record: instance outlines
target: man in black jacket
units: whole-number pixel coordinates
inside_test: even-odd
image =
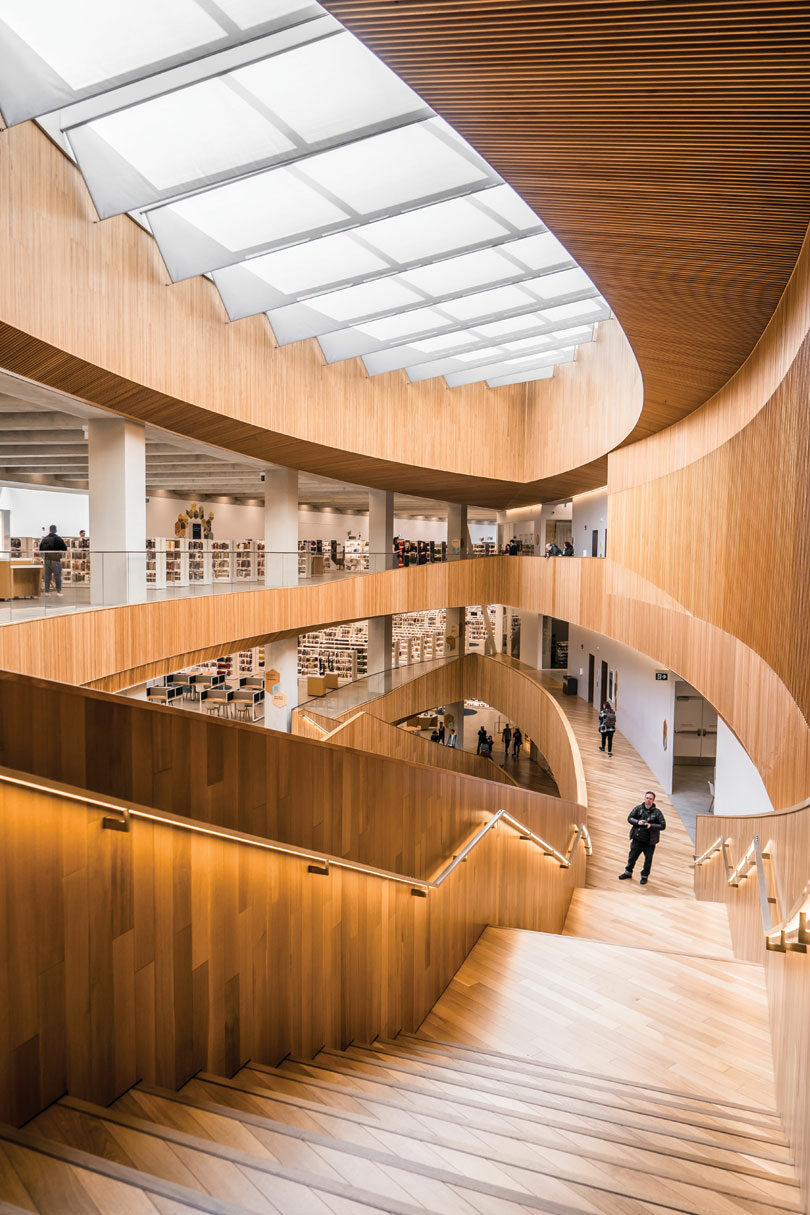
[[[640,880],[641,884],[646,884],[650,873],[654,851],[660,837],[660,832],[666,829],[666,822],[664,816],[655,804],[655,794],[651,791],[647,791],[643,802],[633,808],[628,817],[628,822],[631,826],[630,835],[631,843],[625,871],[619,875],[619,880],[631,879],[635,863],[643,851],[645,857]]]
[[[49,593],[52,579],[54,581],[57,595],[61,597],[62,593],[62,568],[61,563],[62,553],[67,552],[67,547],[63,539],[58,535],[56,525],[50,525],[48,535],[40,541],[39,550],[43,555],[44,563],[44,593]]]

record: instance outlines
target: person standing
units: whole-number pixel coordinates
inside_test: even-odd
[[[546,544],[545,557],[554,557],[562,555],[560,548],[553,541]]]
[[[508,758],[511,740],[512,740],[512,730],[507,722],[502,732],[502,740],[504,747],[505,758]]]
[[[487,738],[487,733],[485,728],[482,724],[478,731],[477,740],[477,753],[479,756],[482,752],[482,749],[486,742]]]
[[[49,594],[52,579],[54,581],[57,595],[62,598],[62,553],[67,552],[67,547],[62,537],[58,535],[56,525],[50,525],[48,535],[41,540],[38,550],[43,554],[44,566],[44,592]]]
[[[570,557],[575,555],[573,545],[571,540],[566,540],[564,544],[562,552],[562,556]]]
[[[445,726],[443,720],[438,727],[438,742],[443,745],[445,742],[445,737],[446,733]]]
[[[640,854],[644,853],[644,861],[640,881],[642,885],[647,883],[650,874],[654,851],[659,841],[661,832],[667,828],[664,816],[655,803],[655,793],[647,790],[643,802],[631,809],[627,822],[631,825],[630,836],[631,843],[625,870],[619,876],[619,881],[632,879],[634,866]]]
[[[518,760],[523,740],[522,733],[518,725],[516,726],[513,738],[513,754],[515,759]]]
[[[457,734],[454,728],[451,725],[449,732],[446,742],[446,746],[456,749],[457,745]]]
[[[612,757],[612,752],[613,738],[616,728],[616,715],[609,701],[604,701],[601,709],[599,713],[599,732],[601,736],[601,751],[604,752],[607,744],[607,749],[608,757]]]

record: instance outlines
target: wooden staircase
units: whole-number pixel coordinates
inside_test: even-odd
[[[780,1123],[773,1110],[754,1103],[719,1100],[504,1053],[403,1035],[395,1041],[321,1052],[313,1061],[286,1059],[278,1068],[249,1064],[231,1078],[199,1074],[176,1093],[138,1084],[108,1109],[65,1096],[22,1129],[0,1129],[0,1209],[40,1212],[44,1215],[199,1211],[318,1215],[329,1212],[433,1212],[437,1215],[515,1215],[519,1212],[624,1215],[688,1212],[692,1215],[772,1215],[804,1209]]]

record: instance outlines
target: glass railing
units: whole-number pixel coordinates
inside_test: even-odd
[[[458,652],[451,652],[446,655],[414,663],[395,666],[365,676],[319,696],[303,701],[297,708],[304,710],[309,709],[323,716],[335,718],[367,702],[378,698],[415,679],[457,659]]]
[[[347,553],[338,557],[329,552],[265,552],[246,554],[194,547],[191,541],[181,548],[151,549],[132,551],[72,549],[60,556],[0,549],[0,625],[52,615],[158,600],[286,587],[305,586],[393,570],[457,560],[478,560],[497,555],[494,551],[483,553],[446,553],[425,551],[421,554]]]

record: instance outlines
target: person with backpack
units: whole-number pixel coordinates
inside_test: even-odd
[[[43,555],[44,567],[44,593],[49,594],[52,580],[55,584],[56,594],[62,598],[62,553],[67,552],[67,547],[63,538],[58,535],[56,525],[50,525],[48,534],[40,541],[39,550]]]
[[[612,757],[612,752],[613,738],[616,728],[616,715],[609,701],[604,701],[601,709],[599,713],[599,732],[601,736],[601,751],[604,752],[607,744],[607,751],[608,757]]]

